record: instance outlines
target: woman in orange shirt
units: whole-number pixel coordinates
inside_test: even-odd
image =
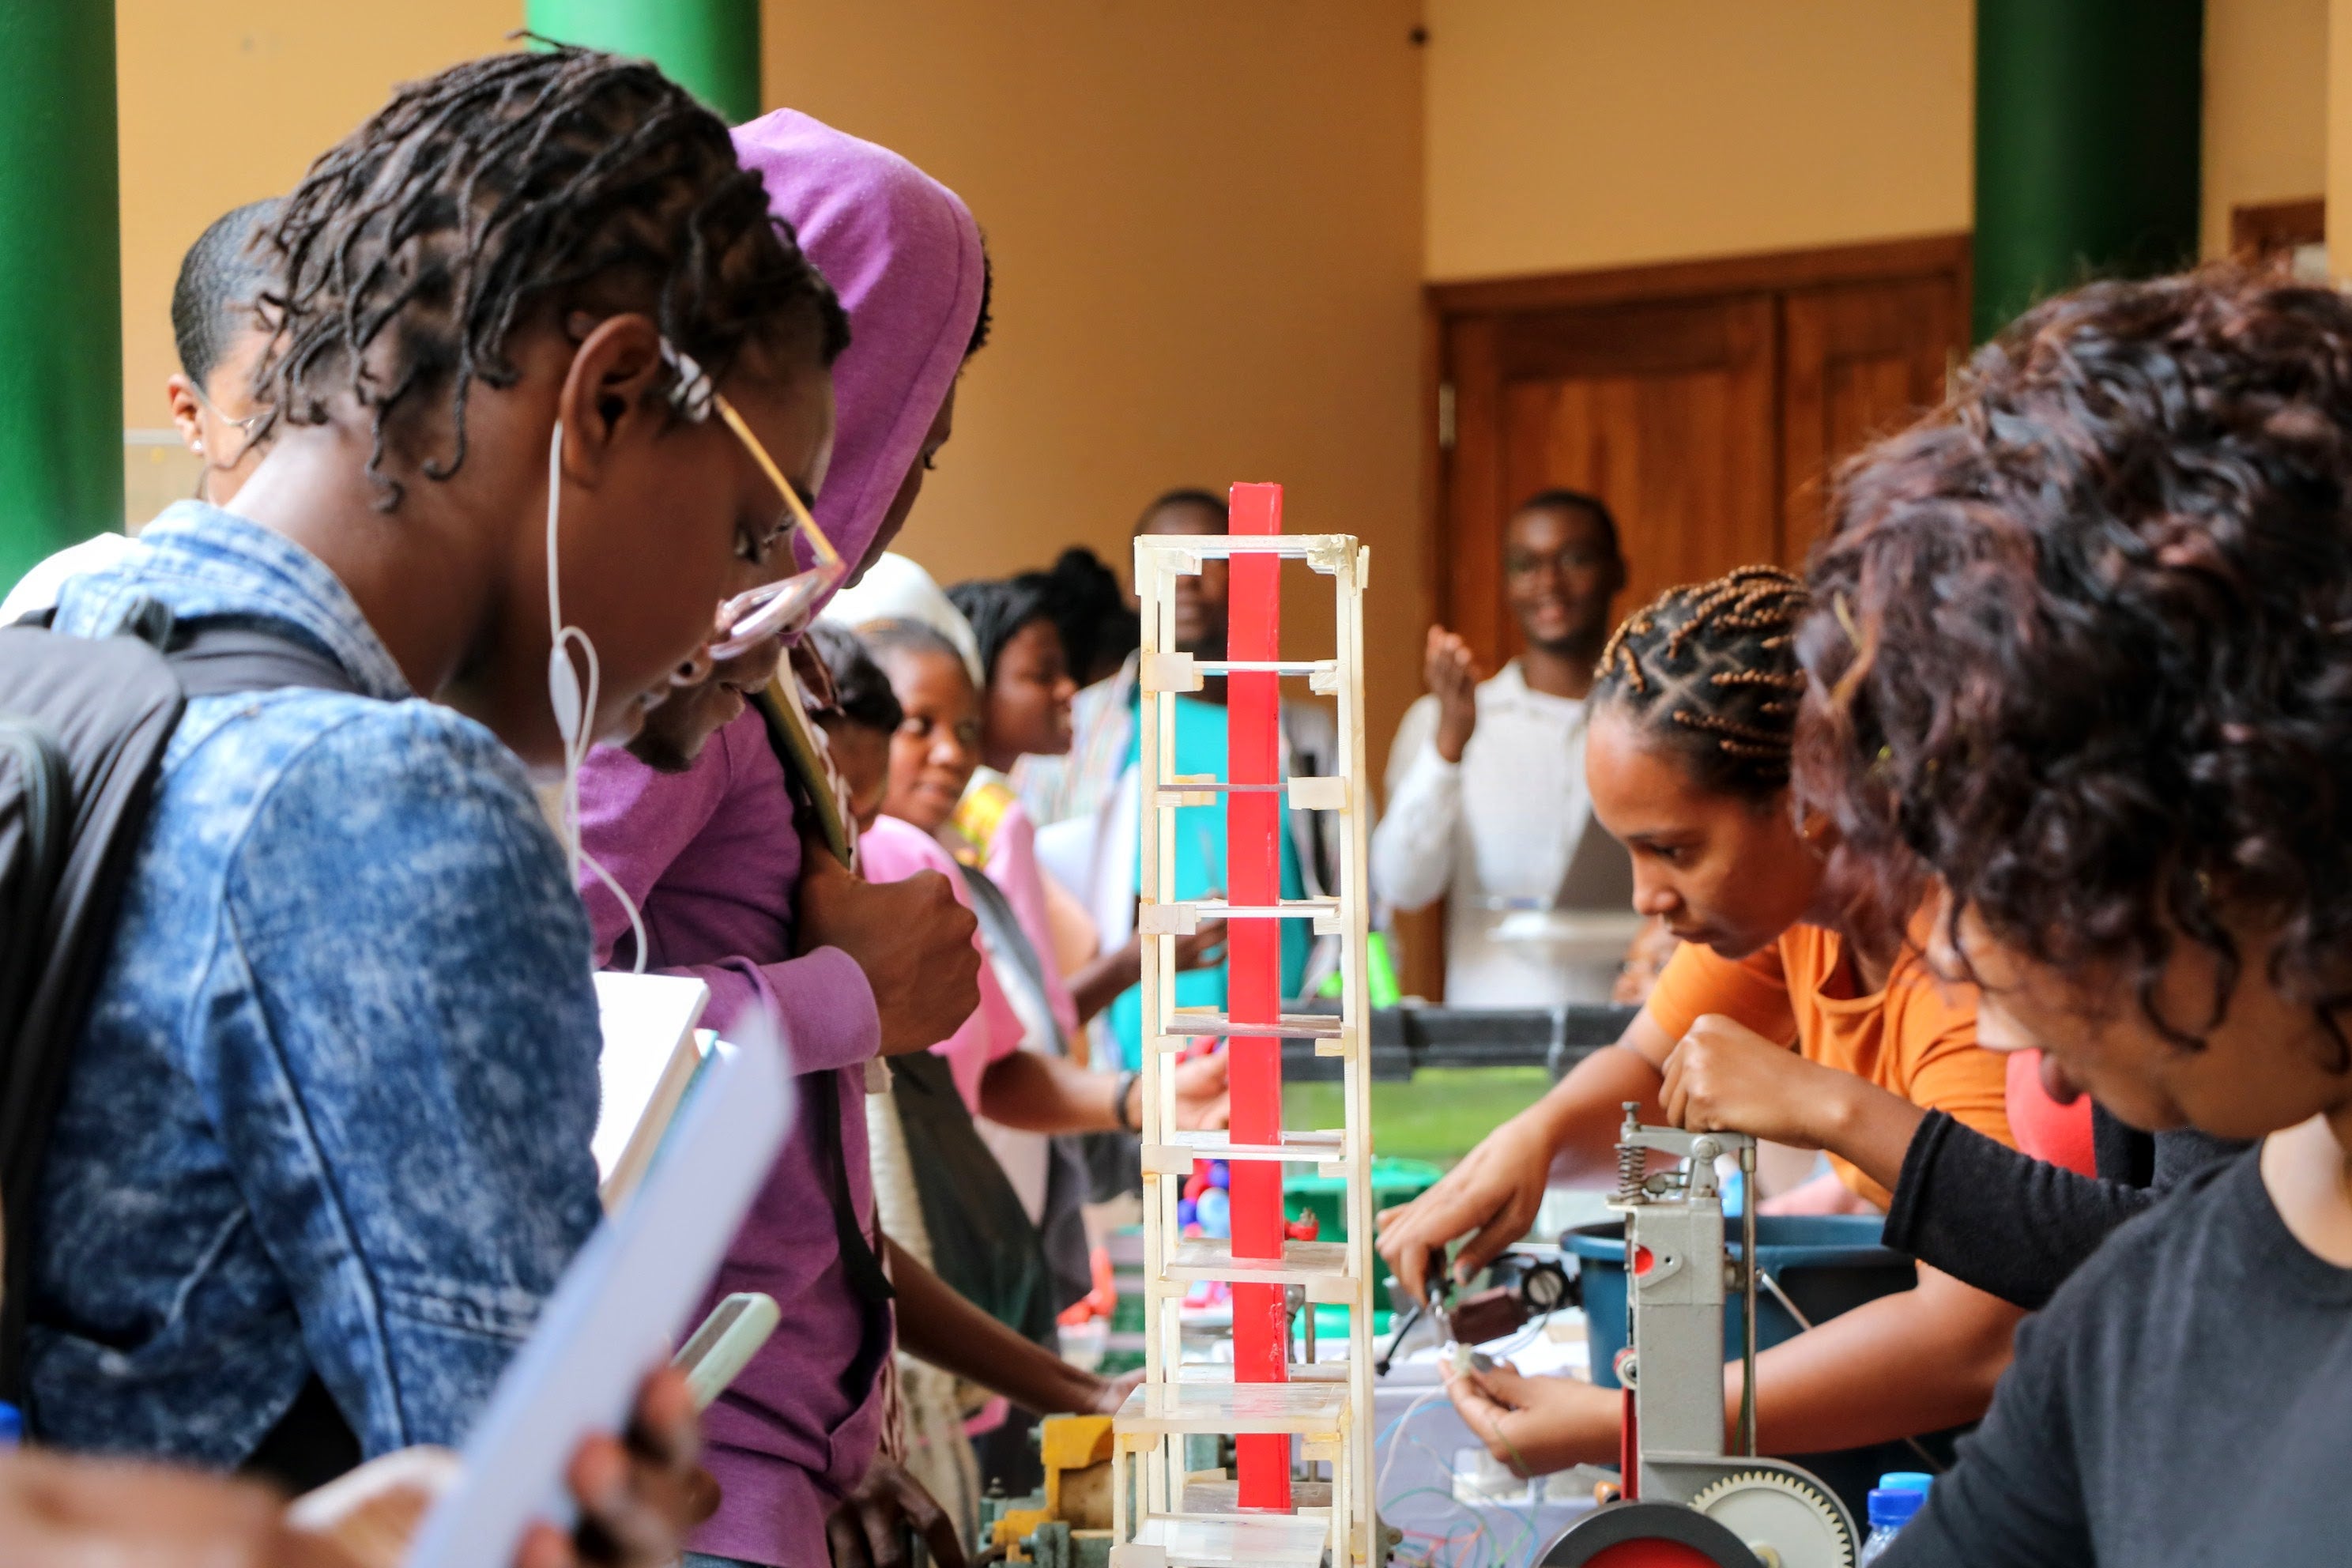
[[[1503,1124],[1421,1199],[1381,1215],[1378,1248],[1410,1290],[1422,1293],[1432,1251],[1467,1237],[1453,1269],[1465,1279],[1528,1229],[1556,1159],[1599,1175],[1611,1168],[1624,1101],[1640,1101],[1644,1121],[1665,1122],[1659,1094],[1675,1051],[1686,1040],[1749,1050],[1794,1048],[1827,1088],[1848,1072],[2009,1143],[2002,1059],[1976,1044],[1974,992],[1936,981],[1911,954],[1876,955],[1848,940],[1826,879],[1826,825],[1795,820],[1789,794],[1790,738],[1803,682],[1790,636],[1809,605],[1800,578],[1760,565],[1666,594],[1629,618],[1604,652],[1594,688],[1585,763],[1594,815],[1633,854],[1637,910],[1660,917],[1684,942],[1621,1042],[1583,1060],[1535,1106]],[[1916,1288],[1871,1301],[1764,1352],[1757,1361],[1759,1444],[1776,1455],[1849,1448],[1951,1427],[1981,1416],[2008,1360],[2019,1310],[1923,1264]],[[1499,1460],[1536,1472],[1616,1459],[1621,1396],[1577,1379],[1525,1377],[1500,1368],[1449,1378],[1456,1407]],[[1885,1191],[1842,1162],[1833,1167],[1857,1198],[1884,1206]],[[1738,1422],[1741,1371],[1736,1362],[1724,1369],[1727,1432]]]

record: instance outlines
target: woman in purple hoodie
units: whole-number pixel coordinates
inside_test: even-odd
[[[755,1005],[778,1018],[800,1075],[802,1125],[779,1159],[711,1291],[765,1290],[782,1307],[786,1326],[707,1415],[707,1462],[726,1500],[692,1544],[718,1560],[804,1568],[828,1561],[864,1563],[901,1497],[917,1522],[946,1523],[879,1451],[897,1292],[904,1349],[967,1375],[997,1354],[988,1382],[1042,1409],[1096,1408],[1109,1390],[1003,1330],[878,1237],[874,1223],[864,1105],[866,1067],[879,1056],[920,1050],[952,1034],[978,1003],[974,923],[937,874],[875,887],[858,880],[796,827],[795,799],[760,712],[748,704],[777,671],[782,639],[772,638],[719,665],[709,681],[680,692],[651,715],[638,742],[594,753],[582,775],[583,842],[643,912],[646,968],[694,973],[712,988],[707,1021],[720,1028]],[[958,371],[986,336],[986,265],[978,227],[958,197],[900,157],[788,110],[737,129],[737,150],[849,310],[853,344],[835,365],[837,440],[814,516],[858,573],[902,527],[933,457],[949,437]],[[608,889],[583,881],[603,963],[625,967],[637,958],[626,911]]]

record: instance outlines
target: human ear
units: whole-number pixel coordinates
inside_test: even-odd
[[[653,321],[642,313],[625,312],[588,324],[573,317],[572,329],[585,326],[558,395],[556,413],[565,430],[562,461],[566,480],[593,490],[620,446],[644,433],[643,427],[667,417],[663,405],[649,395],[668,374],[661,352],[662,337]]]
[[[175,372],[167,378],[165,390],[173,425],[185,447],[199,458],[206,456],[201,405],[194,385],[184,373]]]

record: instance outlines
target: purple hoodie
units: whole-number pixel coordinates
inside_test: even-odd
[[[763,1005],[778,1017],[800,1072],[835,1075],[850,1194],[866,1230],[873,1228],[862,1067],[879,1048],[876,1003],[863,973],[838,949],[793,956],[793,900],[802,857],[784,778],[755,711],[722,728],[686,773],[658,774],[616,747],[593,752],[580,777],[583,846],[639,903],[648,932],[647,967],[703,977],[713,991],[707,1022],[721,1028],[748,1006]],[[793,110],[777,110],[734,132],[739,157],[764,180],[773,209],[837,290],[851,318],[852,342],[833,371],[838,422],[835,453],[814,514],[843,557],[856,563],[873,542],[961,366],[978,317],[982,268],[980,230],[958,197],[902,158]],[[701,1310],[730,1291],[756,1289],[776,1297],[784,1317],[779,1332],[706,1417],[706,1463],[726,1492],[719,1512],[694,1536],[693,1550],[763,1563],[818,1568],[829,1560],[824,1521],[839,1496],[863,1475],[876,1451],[882,1416],[874,1351],[889,1328],[887,1310],[868,1320],[844,1275],[813,1118],[818,1100],[803,1084],[803,1122],[781,1154]],[[629,928],[616,900],[590,874],[581,883],[595,927],[599,964],[612,964]]]

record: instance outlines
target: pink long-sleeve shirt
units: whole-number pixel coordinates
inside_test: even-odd
[[[647,968],[703,978],[713,995],[704,1021],[722,1031],[746,1008],[763,1005],[778,1022],[802,1079],[799,1125],[782,1149],[694,1321],[728,1292],[759,1290],[777,1299],[784,1325],[705,1417],[706,1464],[725,1491],[720,1511],[693,1537],[695,1551],[765,1563],[822,1565],[829,1560],[824,1521],[838,1497],[865,1473],[877,1447],[882,1414],[872,1333],[889,1334],[888,1307],[866,1309],[854,1293],[843,1266],[831,1199],[835,1176],[821,1159],[813,1077],[829,1073],[836,1083],[841,1151],[860,1227],[873,1233],[863,1065],[878,1052],[880,1022],[865,973],[837,948],[793,955],[794,900],[802,851],[784,775],[756,711],[747,711],[713,736],[695,766],[683,773],[659,773],[616,747],[596,750],[580,775],[583,846],[639,905],[648,935]],[[604,885],[584,870],[581,889],[593,921],[599,966],[625,967],[633,959],[627,917]]]

